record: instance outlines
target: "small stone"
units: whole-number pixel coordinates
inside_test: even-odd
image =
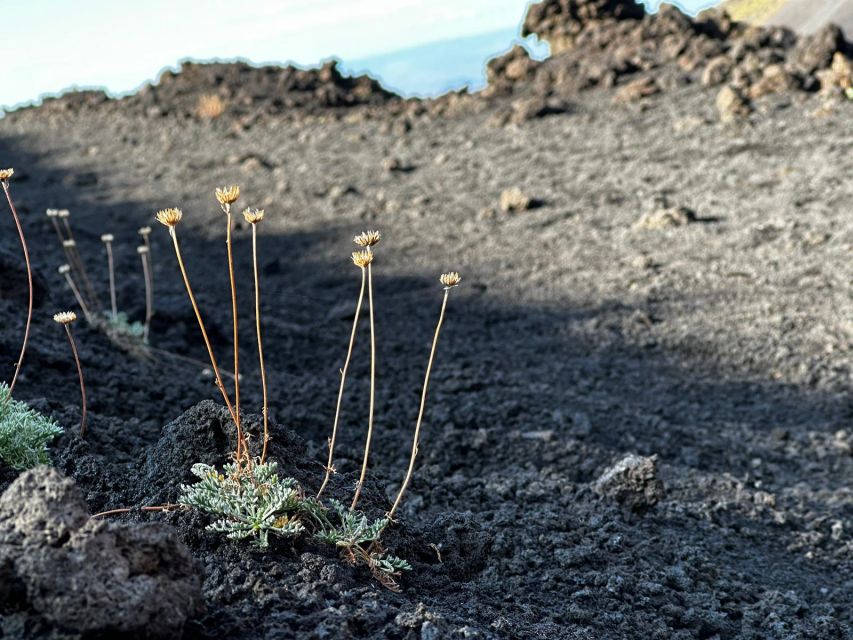
[[[681,206],[659,209],[651,213],[644,214],[635,224],[635,227],[650,230],[658,230],[685,226],[697,220],[695,212],[686,207]]]
[[[635,102],[652,95],[659,94],[661,90],[660,86],[653,77],[644,77],[630,82],[619,89],[614,96],[614,102],[625,103]]]
[[[532,199],[526,195],[517,187],[513,187],[502,192],[500,196],[499,205],[500,210],[505,213],[512,212],[518,212],[530,209],[532,204]]]
[[[658,455],[647,457],[629,454],[607,469],[593,484],[593,490],[601,496],[611,499],[624,506],[636,511],[642,511],[658,503],[665,495],[664,485],[658,474]]]
[[[701,78],[701,83],[706,87],[717,86],[725,82],[731,72],[733,64],[730,58],[724,55],[720,55],[710,60],[703,71]]]
[[[724,86],[718,94],[716,100],[716,106],[720,121],[724,123],[730,123],[735,122],[749,115],[751,108],[749,104],[737,90],[731,86]]]

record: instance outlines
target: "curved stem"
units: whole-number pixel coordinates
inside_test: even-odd
[[[234,409],[237,432],[237,446],[236,455],[238,462],[241,458],[241,452],[248,455],[248,450],[243,451],[244,444],[241,425],[240,408],[239,367],[238,322],[236,291],[232,246],[232,222],[230,208],[226,211],[227,223],[226,243],[232,302],[233,330],[233,339],[235,388],[235,398]]]
[[[111,303],[111,308],[112,320],[115,322],[117,318],[117,305],[115,284],[114,261],[110,242],[105,242],[108,260],[109,280]]]
[[[82,409],[81,428],[80,432],[81,438],[86,436],[85,435],[87,420],[87,404],[86,393],[82,370],[75,342],[71,331],[70,324],[64,324],[65,329],[69,340],[76,365],[81,389],[82,405]]]
[[[342,400],[348,368],[350,363],[358,326],[363,300],[366,282],[366,273],[363,267],[361,269],[362,274],[361,287],[358,299],[346,358],[341,373],[341,379],[337,401],[332,433],[329,443],[329,453],[324,480],[317,494],[318,499],[325,489],[333,469],[332,463]]]
[[[222,381],[219,369],[194,295],[190,285],[180,250],[176,232],[174,227],[170,227],[169,231],[173,241],[175,251],[182,276],[206,346],[216,381],[216,384],[220,391],[228,409],[230,414],[236,425],[238,424],[232,404]],[[239,441],[239,430],[238,432],[238,443]]]
[[[391,509],[386,516],[392,520],[394,515],[409,484],[411,479],[418,450],[420,432],[425,406],[430,375],[433,363],[440,332],[444,317],[449,294],[449,289],[445,289],[441,310],[434,336],[422,391],[419,411],[414,435],[412,451],[406,476],[399,492]]]
[[[356,487],[355,494],[350,509],[353,512],[359,499],[366,475],[373,429],[374,419],[375,395],[375,336],[374,313],[371,264],[367,264],[367,271],[371,349],[370,392],[369,413],[368,430],[362,467],[360,477]]]
[[[257,224],[252,225],[252,248],[255,294],[255,305],[256,329],[260,370],[262,386],[263,414],[263,446],[261,458],[261,465],[266,461],[269,437],[268,424],[268,400],[267,385],[262,342],[260,308],[260,295],[259,276],[257,254]]]
[[[29,288],[27,318],[24,337],[22,346],[15,370],[9,389],[9,396],[11,397],[21,369],[30,333],[33,304],[33,287],[32,272],[30,263],[28,250],[23,230],[10,194],[8,183],[4,181],[3,188],[8,203],[19,235],[24,255],[28,281],[28,290]]]

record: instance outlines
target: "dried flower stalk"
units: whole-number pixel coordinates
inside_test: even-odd
[[[233,406],[221,378],[221,376],[204,323],[193,292],[187,274],[180,250],[176,230],[176,226],[182,218],[181,209],[171,208],[159,211],[156,215],[157,220],[168,227],[183,280],[206,346],[217,386],[219,389],[237,429],[238,447],[242,437]]]
[[[252,226],[252,249],[255,295],[255,308],[256,330],[262,388],[263,412],[263,445],[260,464],[264,464],[267,456],[269,438],[268,415],[268,396],[261,330],[259,273],[257,254],[257,225],[264,219],[264,210],[260,209],[247,208],[243,213],[245,219]]]
[[[359,499],[366,475],[373,432],[375,404],[375,392],[376,350],[373,293],[372,280],[372,269],[373,255],[371,247],[379,243],[381,236],[378,231],[366,231],[354,238],[355,244],[365,247],[364,251],[353,253],[353,259],[356,264],[366,264],[370,331],[370,349],[371,353],[370,372],[370,392],[368,426],[363,461],[360,476],[356,486],[353,500],[349,510],[354,511]]]
[[[71,323],[77,319],[76,314],[72,311],[56,313],[52,318],[64,327],[69,340],[77,369],[81,389],[82,407],[82,412],[80,432],[81,437],[85,437],[87,421],[87,404],[86,393],[82,369],[76,345],[71,329]]]
[[[331,475],[335,470],[333,463],[333,457],[336,440],[342,402],[348,368],[350,363],[357,332],[358,323],[360,318],[366,284],[366,270],[364,264],[366,256],[359,255],[363,252],[353,252],[353,262],[361,269],[361,285],[352,326],[348,348],[343,367],[340,371],[341,377],[331,437],[329,441],[329,452],[324,479],[317,494],[318,500],[328,484]]]
[[[147,245],[142,245],[137,248],[137,252],[140,256],[142,264],[145,288],[145,300],[146,308],[145,321],[143,331],[143,341],[146,345],[149,340],[150,323],[153,316],[153,286],[151,273],[150,256],[150,251]]]
[[[117,319],[117,305],[115,281],[114,263],[111,245],[114,238],[113,234],[103,234],[101,237],[101,241],[105,243],[108,260],[109,281],[111,305],[111,316],[114,323]]]
[[[16,226],[23,251],[28,281],[28,308],[24,336],[20,354],[15,367],[15,371],[9,389],[10,398],[17,381],[23,362],[30,333],[34,295],[32,275],[28,249],[22,227],[10,193],[9,180],[14,175],[14,168],[0,170],[0,181]]]
[[[398,494],[387,516],[391,520],[395,513],[411,480],[418,449],[420,433],[427,395],[429,380],[440,333],[444,318],[450,290],[461,282],[461,278],[457,272],[450,272],[441,275],[440,282],[445,286],[444,293],[439,319],[435,330],[421,396],[420,404],[413,441],[413,445],[408,468],[405,478]]]

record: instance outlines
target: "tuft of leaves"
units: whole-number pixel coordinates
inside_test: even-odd
[[[62,428],[52,420],[35,411],[26,404],[11,398],[8,385],[0,382],[0,458],[13,469],[21,471],[43,464],[49,463],[47,444],[55,437],[63,432]]]
[[[388,553],[380,543],[381,534],[391,521],[385,516],[372,521],[362,512],[349,510],[337,500],[330,499],[331,511],[336,516],[337,524],[332,523],[327,512],[320,530],[314,534],[315,539],[334,545],[340,549],[350,563],[366,565],[377,580],[392,591],[399,591],[399,585],[395,579],[404,571],[410,571],[413,567],[405,560]]]
[[[213,515],[219,518],[206,528],[211,531],[225,533],[229,539],[240,540],[252,538],[259,547],[268,547],[270,533],[285,537],[293,537],[310,533],[315,540],[335,546],[349,562],[366,566],[380,583],[392,590],[400,591],[395,578],[412,567],[407,561],[386,552],[379,541],[390,520],[386,517],[371,520],[360,511],[351,511],[337,500],[329,499],[329,508],[316,498],[306,496],[294,478],[279,478],[276,462],[269,461],[263,464],[257,459],[239,469],[236,463],[224,465],[222,474],[210,465],[195,464],[191,472],[201,480],[194,485],[182,485],[179,503]]]
[[[182,485],[179,503],[211,514],[219,518],[206,528],[211,531],[226,533],[228,538],[238,540],[251,538],[259,547],[268,547],[270,533],[284,537],[293,537],[306,531],[299,517],[302,495],[297,483],[293,478],[279,478],[276,462],[256,463],[249,469],[238,469],[236,463],[226,464],[220,474],[214,467],[203,464],[195,464],[192,468],[192,473],[201,479],[195,485]]]

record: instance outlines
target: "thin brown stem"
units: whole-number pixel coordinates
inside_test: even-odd
[[[141,254],[141,257],[145,288],[145,302],[146,306],[145,321],[143,332],[143,341],[147,344],[149,339],[150,325],[153,314],[153,285],[151,276],[150,257],[150,250]]]
[[[206,367],[207,363],[196,359],[149,346],[148,351],[154,354],[160,355],[167,358],[171,358],[175,360],[202,367]],[[220,374],[233,380],[234,378],[233,374],[228,371],[220,369]]]
[[[168,512],[180,508],[182,505],[169,503],[168,504],[153,506],[143,506],[138,508],[138,510],[149,512]],[[91,519],[129,513],[135,510],[135,508],[119,508],[97,513],[90,516]]]
[[[114,264],[111,246],[111,242],[105,242],[108,260],[109,279],[111,306],[112,321],[113,319],[114,323],[117,319],[117,304],[115,282]]]
[[[248,456],[248,451],[242,452],[243,442],[240,411],[239,364],[238,320],[235,275],[233,262],[232,239],[232,220],[229,206],[226,211],[227,225],[226,239],[229,275],[232,301],[233,333],[234,370],[235,380],[235,402],[234,406],[237,431],[237,445],[236,456],[239,463],[241,459],[241,453]]]
[[[360,477],[355,490],[355,494],[350,509],[352,512],[357,505],[366,475],[373,431],[375,400],[375,371],[376,367],[375,348],[375,336],[373,290],[372,285],[372,265],[368,262],[367,269],[368,293],[370,328],[371,354],[370,383],[369,418],[368,423],[368,430],[366,439],[364,457]]]
[[[11,397],[21,369],[30,333],[33,304],[33,287],[32,272],[29,257],[28,249],[22,227],[10,193],[8,182],[3,181],[2,186],[14,220],[20,239],[24,255],[28,281],[28,309],[23,342],[20,354],[16,365],[14,374],[9,389],[9,396]]]
[[[92,324],[93,320],[90,314],[90,312],[81,295],[69,272],[66,271],[64,274],[68,285],[74,295],[76,300],[82,311],[88,323]]]
[[[82,439],[85,435],[87,420],[87,404],[86,393],[82,370],[76,345],[70,326],[70,322],[64,325],[69,340],[76,365],[81,389],[82,407],[82,413],[80,433]]]
[[[257,255],[257,225],[252,223],[252,248],[255,294],[255,305],[256,329],[261,380],[262,385],[263,415],[263,447],[261,457],[261,465],[265,462],[267,454],[269,438],[268,419],[268,397],[266,376],[262,341],[260,307],[260,294],[259,275]]]
[[[216,381],[216,385],[219,389],[225,402],[233,421],[238,425],[235,413],[234,409],[221,378],[219,368],[216,361],[208,335],[189,281],[180,250],[175,227],[170,227],[169,231],[172,238],[176,255],[185,286],[199,325],[207,350]],[[240,438],[239,427],[238,427],[238,443]]]
[[[411,480],[418,449],[421,425],[424,413],[430,376],[440,332],[443,322],[449,294],[449,287],[445,291],[440,314],[433,340],[420,401],[420,406],[414,435],[411,455],[407,472],[404,481],[391,509],[386,516],[390,519],[392,519]]]
[[[331,437],[329,441],[329,453],[324,480],[317,494],[317,498],[319,498],[327,485],[333,470],[333,456],[336,439],[341,407],[347,372],[350,363],[358,326],[363,300],[366,282],[366,271],[362,266],[361,270],[362,274],[360,291],[356,307],[347,354],[341,373],[341,380],[337,399],[336,408]]]

